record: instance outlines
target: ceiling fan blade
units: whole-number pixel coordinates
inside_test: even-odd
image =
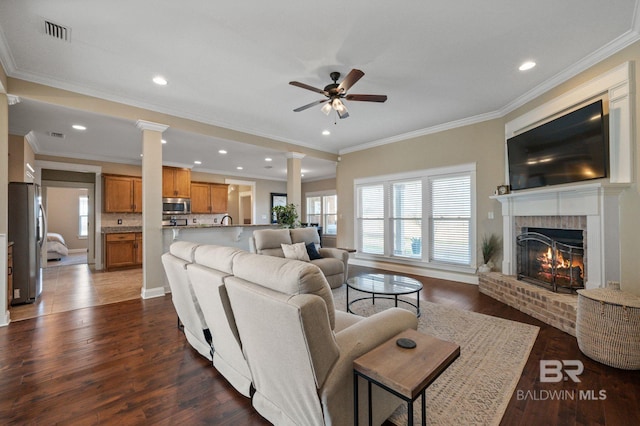
[[[295,86],[305,89],[328,96],[328,93],[325,91],[300,82],[294,81],[292,81],[288,84]]]
[[[343,93],[348,91],[350,87],[352,87],[358,80],[364,76],[364,72],[360,70],[356,69],[352,69],[349,73],[339,85],[337,89],[339,93]]]
[[[319,100],[300,107],[293,110],[295,112],[299,112],[307,109],[320,104],[327,102],[330,99],[322,99],[324,100]]]
[[[355,101],[378,102],[384,102],[388,99],[386,95],[378,95],[356,94],[349,94],[345,96],[345,100]]]

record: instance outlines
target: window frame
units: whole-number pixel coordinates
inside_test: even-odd
[[[305,207],[305,222],[310,224],[309,218],[310,214],[308,210],[308,199],[320,197],[320,221],[319,225],[322,226],[322,232],[323,236],[336,237],[337,235],[338,218],[337,205],[337,190],[328,190],[326,191],[318,191],[305,193],[304,197]],[[336,197],[336,213],[325,213],[325,197]],[[326,223],[328,215],[336,215],[336,233],[328,233],[328,228]],[[313,213],[314,217],[318,215],[318,213]]]
[[[356,258],[389,262],[466,273],[475,273],[478,259],[477,250],[477,221],[476,206],[477,202],[476,187],[476,163],[467,163],[454,166],[442,167],[356,179],[354,181],[354,201],[353,224],[354,240],[356,247]],[[432,238],[430,223],[431,219],[431,204],[430,179],[449,176],[447,175],[470,175],[470,204],[469,235],[470,261],[469,265],[463,265],[430,260],[431,256]],[[422,179],[422,221],[421,225],[422,235],[422,246],[419,258],[394,255],[393,250],[394,239],[393,228],[393,206],[391,198],[391,189],[395,183]],[[359,187],[371,185],[383,185],[384,191],[384,254],[374,254],[362,252],[362,238],[359,219],[360,199]]]
[[[78,196],[78,231],[77,235],[78,239],[88,239],[89,228],[88,224],[89,220],[89,198],[88,194],[83,194]],[[82,219],[86,217],[86,225],[87,233],[85,234],[82,233]],[[83,199],[85,199],[86,207],[86,214],[83,215],[81,211],[82,207]]]

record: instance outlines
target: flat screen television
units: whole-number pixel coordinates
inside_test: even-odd
[[[608,159],[608,128],[603,111],[602,99],[537,127],[507,139],[509,182],[512,190],[517,190],[582,181],[607,177]]]

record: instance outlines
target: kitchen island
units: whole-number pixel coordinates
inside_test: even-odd
[[[253,235],[253,231],[257,229],[277,229],[280,225],[268,224],[240,225],[196,224],[198,225],[174,226],[163,226],[163,252],[168,252],[170,244],[176,241],[188,241],[203,244],[210,244],[240,248],[246,251],[250,251],[249,242],[249,238]]]

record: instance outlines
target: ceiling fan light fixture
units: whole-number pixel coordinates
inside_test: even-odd
[[[325,103],[321,109],[321,110],[325,115],[329,115],[332,109],[332,105],[329,103]]]

